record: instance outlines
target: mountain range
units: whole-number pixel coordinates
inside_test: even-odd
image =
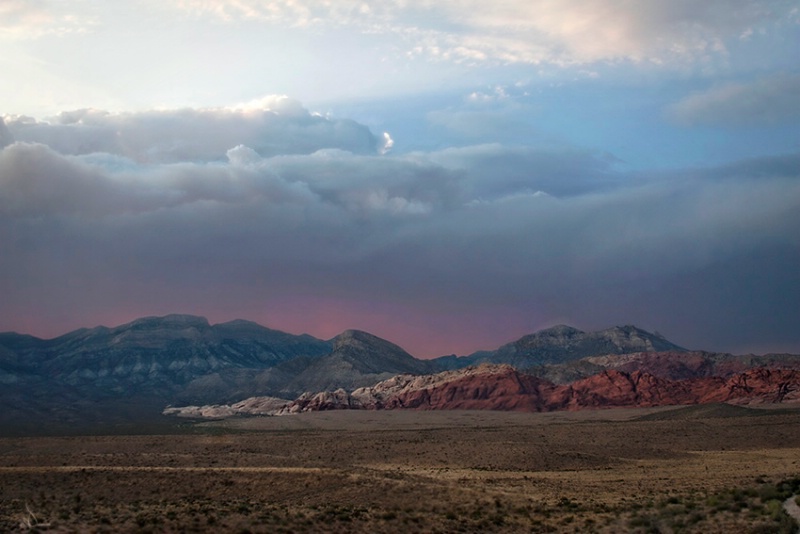
[[[286,404],[295,398],[340,390],[347,394],[404,376],[417,377],[456,373],[471,369],[503,364],[521,377],[557,387],[604,373],[631,376],[638,372],[665,381],[677,382],[703,378],[728,378],[757,367],[800,369],[800,357],[791,355],[741,356],[695,351],[689,351],[659,336],[629,325],[589,333],[563,325],[533,333],[491,351],[482,351],[461,357],[453,355],[429,360],[417,359],[395,344],[358,330],[348,330],[330,340],[279,332],[242,319],[212,326],[205,318],[187,315],[170,315],[163,317],[147,317],[119,326],[82,329],[48,340],[15,333],[0,333],[0,401],[4,407],[0,420],[6,427],[51,424],[71,425],[141,421],[155,419],[166,405],[230,405],[253,398],[279,398]],[[263,401],[262,414],[281,404]]]

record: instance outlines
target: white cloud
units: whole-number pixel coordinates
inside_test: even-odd
[[[383,132],[383,142],[380,151],[381,154],[385,154],[392,150],[394,145],[394,141],[388,132]]]
[[[705,91],[690,95],[668,108],[667,116],[677,122],[688,125],[745,126],[793,122],[800,118],[800,75],[783,74],[745,83],[730,83],[717,86]]]
[[[237,166],[251,166],[259,163],[264,160],[257,152],[250,148],[243,145],[237,145],[237,146],[227,151],[226,156],[231,164]]]
[[[82,33],[97,23],[93,18],[76,13],[74,2],[67,10],[63,2],[54,2],[46,0],[3,0],[0,4],[0,38],[13,39],[31,39],[50,34],[62,35],[70,33]]]
[[[326,148],[335,148],[365,154],[376,153],[385,148],[385,139],[379,139],[364,126],[350,120],[329,119],[310,112],[293,100],[279,96],[265,98],[231,108],[166,110],[129,113],[117,113],[88,109],[62,113],[50,122],[38,122],[26,117],[6,117],[6,125],[17,141],[46,144],[60,153],[76,155],[103,152],[123,156],[139,162],[159,163],[224,160],[229,149],[243,143],[262,156],[271,156],[279,154],[309,153]]]
[[[644,2],[637,0],[503,0],[489,3],[481,0],[458,0],[436,3],[425,0],[405,0],[401,2],[366,3],[354,0],[323,2],[288,0],[266,2],[259,0],[178,0],[177,5],[183,9],[210,13],[226,20],[247,19],[301,26],[347,26],[366,33],[392,33],[405,40],[412,55],[424,54],[435,59],[472,63],[476,62],[584,64],[602,61],[645,61],[659,64],[690,61],[726,53],[726,43],[779,20],[792,21],[793,2],[786,0],[709,0],[702,2],[679,0]]]

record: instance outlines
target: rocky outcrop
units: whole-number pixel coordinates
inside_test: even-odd
[[[771,403],[794,402],[800,401],[800,370],[758,368],[749,370],[726,380],[718,392],[709,391],[709,396],[701,398],[702,402],[712,401],[716,398],[722,401],[738,404]]]
[[[642,352],[620,355],[606,355],[589,357],[564,367],[577,368],[581,363],[596,371],[588,374],[594,374],[601,369],[612,369],[629,373],[639,370],[661,378],[672,380],[681,380],[708,377],[728,377],[743,373],[748,370],[758,368],[800,369],[800,356],[784,354],[770,354],[762,356],[746,355],[733,355],[725,353],[714,353],[702,351],[666,351],[664,352]]]
[[[343,409],[394,409],[439,410],[468,409],[536,412],[624,407],[644,407],[725,402],[739,404],[800,402],[800,371],[783,369],[752,369],[728,378],[709,377],[680,380],[663,379],[642,371],[627,372],[610,370],[568,384],[558,385],[518,371],[509,365],[485,365],[425,376],[400,375],[370,387],[356,389],[350,393],[342,389],[333,392],[307,393],[274,413],[289,414],[311,411]]]
[[[213,419],[226,418],[239,415],[272,415],[288,404],[289,400],[272,397],[252,397],[230,405],[214,405],[192,406],[175,407],[169,406],[162,411],[163,415],[167,415],[188,418],[209,418]]]

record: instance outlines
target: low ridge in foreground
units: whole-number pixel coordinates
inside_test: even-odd
[[[663,379],[643,371],[625,372],[611,369],[567,384],[556,384],[519,371],[512,366],[484,364],[476,367],[421,376],[398,375],[373,386],[359,388],[349,392],[343,389],[304,394],[295,400],[279,406],[275,399],[252,398],[232,406],[170,407],[163,413],[188,417],[225,417],[235,415],[286,415],[306,412],[336,410],[488,410],[542,412],[620,407],[649,407],[717,403],[727,403],[743,405],[789,403],[800,402],[800,370],[756,368],[728,377],[707,377],[678,380]]]

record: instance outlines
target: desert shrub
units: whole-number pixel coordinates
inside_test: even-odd
[[[748,534],[774,534],[775,530],[774,525],[761,523],[763,524],[753,525],[748,531]]]
[[[759,497],[762,502],[766,502],[771,500],[780,499],[780,493],[777,487],[773,485],[766,484],[759,487],[757,491]]]
[[[795,478],[793,479],[785,480],[781,482],[777,485],[777,489],[780,495],[780,497],[784,500],[790,497],[796,493],[800,492],[800,478]]]
[[[793,534],[797,531],[798,525],[796,521],[788,515],[784,513],[780,518],[778,522],[778,528],[777,532],[780,534]]]
[[[654,517],[647,515],[635,515],[628,522],[628,527],[632,530],[643,532],[650,534],[658,534],[662,531],[659,526],[659,521]]]
[[[667,506],[664,512],[665,515],[674,517],[677,516],[681,516],[686,515],[687,509],[684,505],[680,504],[672,504]]]
[[[694,512],[690,514],[689,514],[687,518],[686,519],[686,523],[689,525],[693,525],[698,523],[702,521],[704,518],[703,514],[702,514],[698,512]]]
[[[558,506],[563,508],[567,510],[576,510],[580,508],[579,504],[566,497],[561,497],[558,502]]]
[[[530,513],[530,509],[531,508],[527,507],[520,506],[516,508],[515,507],[514,512],[518,515],[529,517]]]
[[[505,524],[505,516],[499,513],[497,513],[490,516],[490,520],[494,525],[501,526]]]
[[[780,500],[775,499],[765,502],[765,510],[768,515],[776,519],[783,513],[782,504]]]

